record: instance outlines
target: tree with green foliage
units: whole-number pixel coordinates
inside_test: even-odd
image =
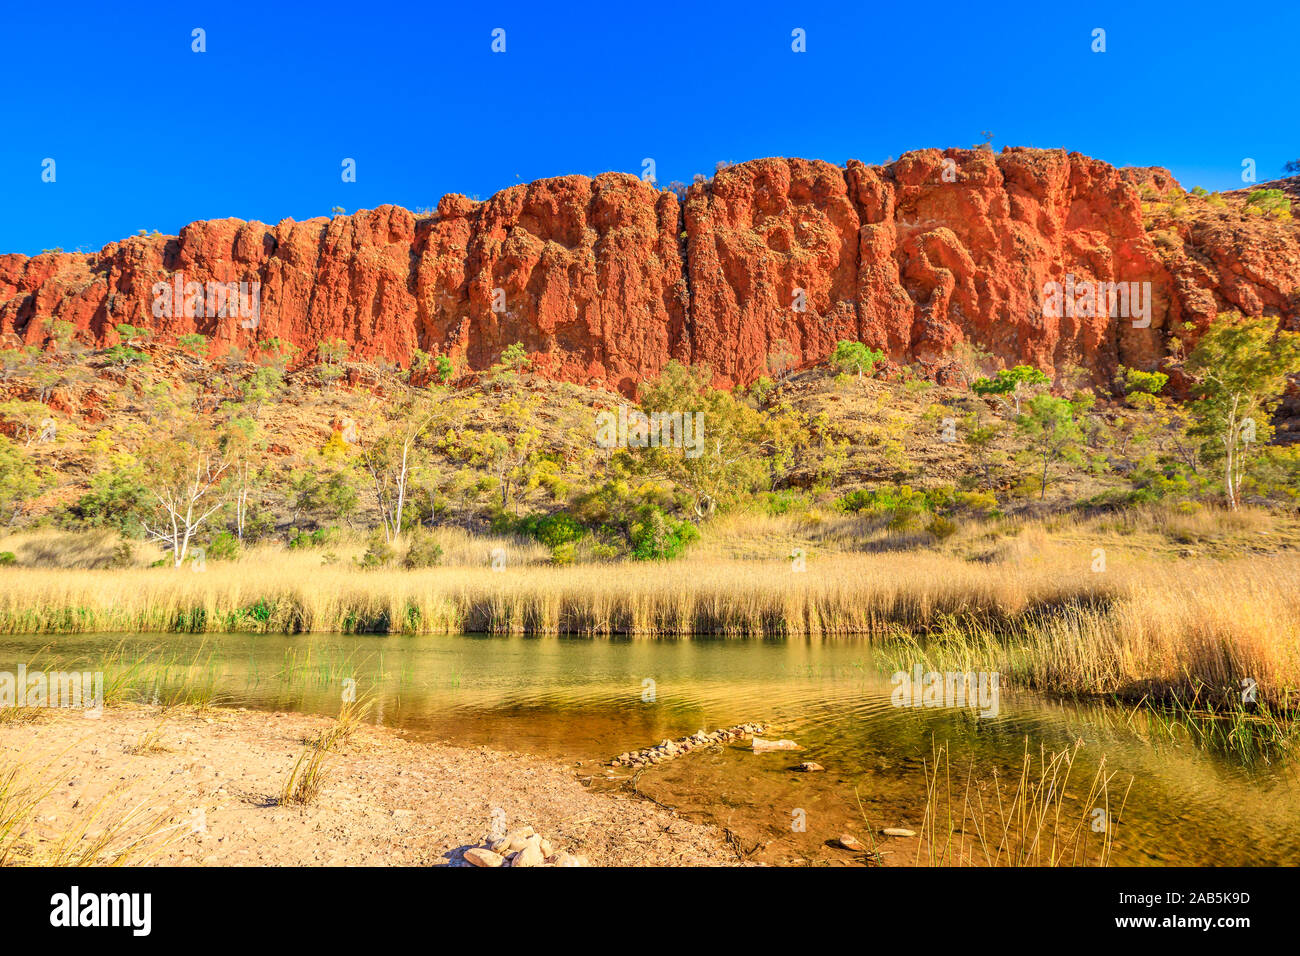
[[[25,448],[34,442],[42,437],[46,424],[53,421],[49,407],[42,403],[20,400],[11,400],[0,404],[0,418],[11,425],[17,437],[21,439]]]
[[[179,337],[177,341],[178,346],[186,353],[196,357],[202,357],[207,354],[209,347],[209,337],[200,333],[189,333]]]
[[[278,337],[272,337],[259,342],[259,349],[261,356],[259,360],[263,365],[277,370],[283,375],[299,350],[294,344]]]
[[[316,370],[318,378],[325,384],[336,384],[344,375],[344,364],[347,360],[349,348],[345,340],[337,338],[319,341],[317,348],[317,356],[320,363]]]
[[[710,387],[711,372],[706,366],[688,367],[674,360],[666,364],[658,380],[642,385],[641,411],[650,417],[682,424],[681,439],[655,447],[632,448],[623,453],[634,473],[669,481],[687,495],[696,517],[706,517],[718,507],[771,487],[773,474],[784,470],[795,447],[791,416],[760,412],[732,393]],[[685,425],[689,419],[692,430],[689,444],[685,440]]]
[[[398,541],[404,528],[403,515],[407,504],[410,475],[415,466],[417,444],[435,422],[449,413],[449,407],[440,391],[407,389],[405,393],[387,399],[382,407],[377,406],[371,423],[363,432],[359,443],[362,463],[372,479],[379,508],[385,540],[390,543]]]
[[[1203,439],[1207,460],[1222,460],[1224,493],[1230,510],[1238,509],[1242,484],[1255,447],[1267,443],[1273,433],[1271,418],[1286,387],[1288,374],[1300,371],[1300,333],[1280,330],[1277,317],[1244,317],[1227,313],[1219,315],[1202,336],[1184,364],[1184,371],[1195,387],[1195,397],[1190,406],[1196,422],[1192,433]]]
[[[110,456],[106,467],[94,474],[90,479],[88,490],[68,508],[68,515],[73,525],[113,528],[125,537],[138,537],[142,528],[142,522],[149,517],[156,502],[145,484],[145,472],[143,463],[130,453],[119,451]]]
[[[1035,367],[1026,365],[1019,365],[1009,369],[1000,370],[992,379],[986,377],[975,380],[971,387],[976,394],[983,395],[1012,396],[1015,414],[1020,416],[1022,401],[1032,395],[1041,388],[1050,385],[1050,379],[1040,370]]]
[[[115,329],[122,343],[131,346],[135,341],[147,338],[150,334],[150,330],[145,327],[138,327],[125,323],[117,324]]]
[[[1168,375],[1160,372],[1148,372],[1121,366],[1119,366],[1119,374],[1125,396],[1146,395],[1153,396],[1159,394],[1164,388],[1168,381]]]
[[[39,495],[50,483],[50,477],[40,472],[17,445],[6,437],[0,435],[0,522],[11,528],[23,515],[29,501]]]
[[[409,367],[404,378],[408,383],[414,378],[420,377],[430,368],[432,356],[427,352],[417,347],[411,352]]]
[[[284,374],[282,369],[275,366],[268,365],[255,368],[240,384],[240,399],[251,407],[254,418],[259,415],[263,404],[275,400],[284,385]]]
[[[115,365],[123,369],[149,362],[149,356],[145,353],[126,344],[117,344],[105,350],[104,354],[105,358],[110,365]]]
[[[291,521],[296,522],[301,514],[306,513],[314,519],[333,521],[346,520],[358,509],[360,498],[356,473],[352,465],[348,463],[323,473],[314,469],[303,469],[291,473],[288,483],[288,499],[291,510]]]
[[[983,422],[977,413],[972,413],[965,417],[962,437],[983,477],[984,488],[992,487],[992,471],[994,463],[994,448],[996,440],[1004,427],[996,422]]]
[[[34,352],[29,346],[19,349],[12,348],[0,350],[0,381],[8,381],[20,370],[30,366],[34,357]]]
[[[149,439],[140,452],[145,465],[145,484],[157,503],[154,512],[142,523],[146,535],[171,550],[175,567],[180,567],[187,555],[196,535],[214,514],[224,506],[228,491],[233,455],[222,448],[218,437],[203,423],[192,421],[181,424],[172,434]]]
[[[513,381],[520,372],[529,370],[531,363],[527,351],[522,342],[516,342],[504,348],[497,362],[489,370],[489,375],[492,379],[507,382]]]
[[[443,443],[453,455],[488,473],[500,496],[499,508],[503,512],[509,507],[516,492],[534,485],[535,471],[541,455],[541,431],[537,424],[541,398],[532,394],[524,399],[510,398],[499,408],[500,418],[506,423],[503,428],[490,425],[477,429],[465,429]]]
[[[862,343],[843,340],[839,340],[829,359],[835,367],[846,373],[856,372],[859,382],[863,381],[865,375],[870,374],[876,364],[885,357],[882,351],[874,350]]]
[[[1050,479],[1050,467],[1059,462],[1080,463],[1082,459],[1081,447],[1084,435],[1077,416],[1081,410],[1078,404],[1066,399],[1040,393],[1028,400],[1025,414],[1018,419],[1017,428],[1027,444],[1027,453],[1041,465],[1040,484],[1040,499],[1044,498]]]

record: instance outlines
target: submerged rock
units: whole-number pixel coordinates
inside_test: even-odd
[[[837,839],[837,843],[841,848],[852,851],[861,851],[865,849],[862,843],[852,835],[847,833],[842,833]]]
[[[763,740],[755,737],[752,742],[753,752],[769,752],[776,751],[797,750],[804,749],[799,745],[792,741],[783,739],[776,741]]]

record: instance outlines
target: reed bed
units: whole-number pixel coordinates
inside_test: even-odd
[[[263,551],[234,562],[209,562],[205,570],[0,568],[0,633],[372,633],[414,635],[462,633],[659,637],[706,636],[822,639],[861,636],[892,644],[911,664],[919,660],[1001,672],[1015,685],[1077,695],[1115,695],[1133,700],[1170,693],[1224,694],[1253,680],[1263,700],[1300,700],[1300,554],[1284,553],[1227,559],[1127,558],[1113,549],[1107,571],[1093,573],[1087,545],[1074,551],[1037,534],[1025,534],[1002,555],[980,561],[931,551],[873,554],[839,553],[810,557],[801,573],[787,560],[727,560],[700,556],[675,562],[554,565],[454,566],[407,571],[326,564],[309,552]]]
[[[1078,565],[985,564],[932,554],[863,555],[841,554],[810,562],[805,573],[794,572],[789,561],[688,560],[666,563],[625,563],[570,566],[444,567],[421,570],[363,570],[284,553],[209,565],[204,569],[83,569],[0,568],[0,633],[360,633],[434,634],[460,632],[664,636],[698,634],[761,636],[882,634],[892,624],[932,624],[945,615],[964,614],[1015,621],[1032,609],[1076,599],[1109,601],[1119,577],[1080,577]]]
[[[1283,555],[1224,562],[1175,562],[1152,568],[1103,601],[1072,598],[1056,606],[1031,607],[1016,620],[953,616],[926,630],[899,628],[889,652],[897,662],[922,663],[929,670],[998,671],[1013,685],[1073,696],[1106,696],[1127,700],[1237,707],[1257,701],[1295,710],[1300,704],[1300,557]]]

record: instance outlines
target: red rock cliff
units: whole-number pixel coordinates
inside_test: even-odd
[[[39,344],[47,317],[71,321],[89,342],[112,344],[118,322],[149,326],[163,342],[193,330],[245,346],[275,335],[310,354],[323,339],[343,338],[355,357],[382,356],[405,364],[415,347],[456,356],[470,369],[486,368],[510,342],[523,341],[540,369],[553,377],[630,392],[671,358],[710,366],[718,383],[747,382],[764,373],[769,353],[788,350],[800,364],[822,359],[839,339],[857,339],[941,375],[951,346],[970,340],[1010,363],[1029,362],[1049,370],[1069,360],[1107,377],[1118,363],[1153,368],[1166,352],[1169,333],[1186,321],[1202,326],[1223,309],[1282,315],[1289,328],[1300,323],[1300,227],[1244,215],[1239,202],[1154,229],[1139,192],[1175,196],[1180,190],[1164,169],[1120,170],[1077,153],[1009,148],[998,154],[980,150],[918,151],[886,166],[770,158],[738,164],[691,188],[683,201],[628,174],[564,177],[514,186],[481,203],[449,194],[429,218],[390,205],[344,217],[267,225],[231,219],[191,223],[176,237],[140,237],[109,244],[97,254],[0,255],[0,334]],[[172,281],[179,272],[186,282],[260,282],[260,315],[255,329],[237,317],[155,317],[153,284]],[[1043,284],[1067,280],[1151,283],[1150,327],[1139,328],[1126,317],[1054,315],[1044,309]]]

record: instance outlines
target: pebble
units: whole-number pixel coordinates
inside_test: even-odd
[[[916,836],[915,831],[904,828],[885,828],[880,832],[885,836],[909,838]]]
[[[803,762],[794,769],[801,772],[822,772],[825,768],[814,762]]]
[[[839,846],[845,849],[853,851],[862,851],[864,848],[860,841],[850,834],[844,833],[837,838],[837,842]]]

